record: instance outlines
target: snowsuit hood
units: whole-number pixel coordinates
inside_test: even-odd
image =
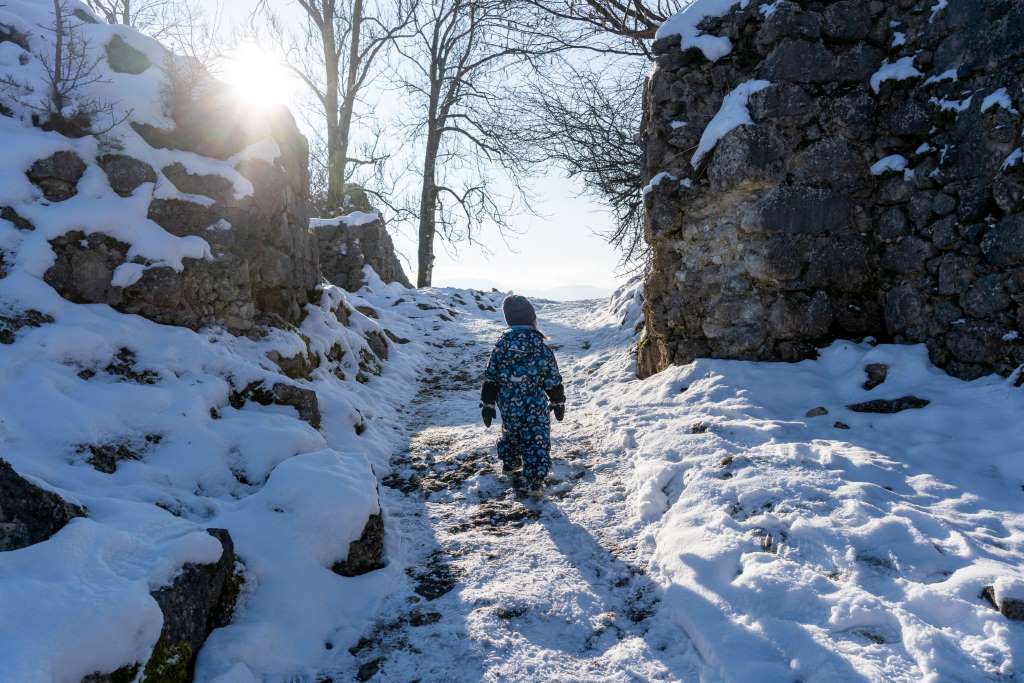
[[[537,329],[537,317],[536,312],[532,304],[526,297],[519,295],[510,295],[504,301],[502,305],[503,314],[506,322],[510,327],[519,326],[529,326]]]

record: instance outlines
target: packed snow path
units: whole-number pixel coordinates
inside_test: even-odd
[[[479,379],[493,343],[505,326],[492,319],[459,317],[451,326],[434,326],[444,336],[433,342],[421,393],[408,410],[409,449],[392,461],[393,473],[383,481],[382,498],[392,531],[399,530],[407,580],[382,608],[382,620],[352,649],[356,668],[324,673],[323,680],[428,681],[615,681],[695,679],[694,652],[678,631],[652,632],[649,618],[657,608],[656,588],[643,573],[648,559],[616,526],[627,517],[625,484],[633,464],[592,440],[592,423],[602,415],[582,411],[579,375],[589,369],[577,360],[590,346],[587,330],[573,325],[594,316],[593,302],[543,305],[541,326],[550,331],[570,394],[566,420],[553,428],[553,467],[545,501],[519,500],[502,474],[493,447],[501,425],[485,429],[479,419]]]
[[[500,427],[483,428],[477,411],[480,377],[494,341],[504,328],[498,315],[460,299],[477,294],[440,289],[432,294],[455,320],[417,306],[403,332],[427,347],[420,392],[394,426],[408,432],[382,488],[392,573],[399,580],[361,640],[335,644],[320,681],[707,681],[770,682],[1018,680],[1024,627],[995,610],[991,601],[1024,600],[1023,432],[1018,425],[1024,399],[1015,377],[960,382],[929,365],[926,348],[839,341],[821,351],[821,359],[794,364],[701,360],[637,381],[634,360],[640,299],[636,290],[619,291],[610,303],[541,303],[539,313],[565,376],[569,403],[565,422],[553,426],[554,467],[544,501],[517,500],[493,453]],[[899,413],[860,412],[852,404],[921,396]],[[888,369],[881,384],[864,382],[882,364]]]

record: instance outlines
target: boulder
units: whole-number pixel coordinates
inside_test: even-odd
[[[105,48],[108,64],[112,70],[119,73],[140,74],[149,69],[153,65],[148,57],[142,52],[128,44],[121,36],[115,35],[107,44]]]
[[[108,154],[100,157],[97,161],[106,174],[113,190],[121,196],[126,197],[131,195],[137,188],[146,183],[155,183],[157,179],[155,171],[146,163],[129,156],[120,154]]]
[[[335,563],[332,568],[334,572],[342,576],[349,577],[358,576],[384,567],[384,536],[385,532],[383,519],[381,514],[377,513],[370,516],[360,538],[350,544],[346,559]]]
[[[379,212],[360,212],[354,216],[364,217],[376,215],[376,219],[351,221],[347,222],[342,218],[315,228],[316,239],[321,271],[328,281],[349,291],[356,291],[364,285],[364,266],[370,266],[384,282],[397,282],[407,287],[412,287],[395,252],[393,243]]]
[[[888,374],[889,366],[882,363],[872,363],[865,366],[865,373],[867,378],[863,385],[864,390],[871,390],[885,382]]]
[[[86,164],[76,153],[68,151],[60,151],[47,158],[35,162],[26,173],[31,182],[39,187],[46,199],[52,202],[60,202],[69,199],[77,194],[77,184],[86,171]]]
[[[226,626],[232,617],[242,581],[235,569],[236,558],[230,533],[222,529],[208,529],[209,533],[220,541],[223,551],[218,562],[211,564],[186,564],[170,584],[151,593],[163,613],[164,625],[157,643],[144,669],[143,680],[165,683],[186,683],[192,680],[196,656],[209,635],[216,628]]]
[[[911,409],[918,409],[923,408],[930,404],[929,400],[920,398],[915,396],[907,396],[895,399],[879,399],[848,405],[847,407],[854,412],[886,414],[892,414]]]
[[[45,541],[59,531],[73,518],[86,516],[86,510],[80,506],[67,502],[55,493],[43,489],[22,477],[5,460],[0,460],[0,551],[15,550]]]
[[[801,2],[779,0],[764,14],[752,7],[706,23],[700,30],[730,40],[730,56],[711,62],[668,41],[655,41],[656,66],[647,79],[641,135],[644,147],[643,181],[665,171],[691,180],[686,188],[664,182],[645,196],[643,235],[651,250],[637,367],[641,376],[699,357],[792,361],[815,356],[815,347],[838,338],[874,337],[882,342],[926,343],[933,362],[965,380],[990,373],[1009,374],[1024,361],[1024,344],[1004,337],[1024,320],[1024,165],[1006,162],[1024,143],[1019,117],[998,105],[981,112],[979,95],[958,113],[936,104],[1004,89],[1016,111],[1024,107],[1018,85],[1024,78],[1024,11],[1010,1],[950,3],[937,12],[933,0]],[[696,173],[687,163],[705,128],[737,85],[756,78],[771,83],[748,98],[749,121],[724,135]],[[883,66],[908,56],[922,77],[872,78]],[[889,156],[906,159],[905,170],[873,174],[873,165]],[[927,79],[956,68],[957,82]],[[906,45],[892,45],[896,30],[905,35]],[[689,124],[676,130],[668,123],[683,119]]]

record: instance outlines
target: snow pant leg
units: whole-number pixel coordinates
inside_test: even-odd
[[[497,444],[497,452],[500,459],[505,466],[509,469],[516,469],[521,463],[521,455],[513,432],[503,427],[502,435]]]
[[[523,462],[523,476],[528,479],[543,479],[551,469],[550,450],[550,436],[549,429],[544,426],[536,426],[521,432],[521,451]]]

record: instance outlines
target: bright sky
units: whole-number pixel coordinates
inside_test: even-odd
[[[495,230],[485,233],[484,240],[490,253],[469,244],[458,245],[454,255],[438,241],[434,280],[436,286],[456,286],[513,290],[529,295],[556,298],[578,298],[598,296],[608,293],[617,286],[617,253],[595,233],[607,231],[612,218],[595,202],[579,195],[580,186],[568,180],[555,168],[552,175],[532,182],[533,204],[540,216],[524,215],[515,217],[512,221],[519,235],[511,237],[507,246]],[[254,106],[265,100],[287,104],[303,94],[302,85],[269,58],[269,51],[249,46],[241,49],[224,67],[223,77],[239,91],[240,96],[252,99]],[[414,232],[408,228],[395,235],[396,247],[404,258],[408,275],[415,281],[416,242]],[[256,0],[230,0],[225,6],[226,32],[236,22],[244,21]],[[281,8],[293,5],[293,0],[270,0]]]

